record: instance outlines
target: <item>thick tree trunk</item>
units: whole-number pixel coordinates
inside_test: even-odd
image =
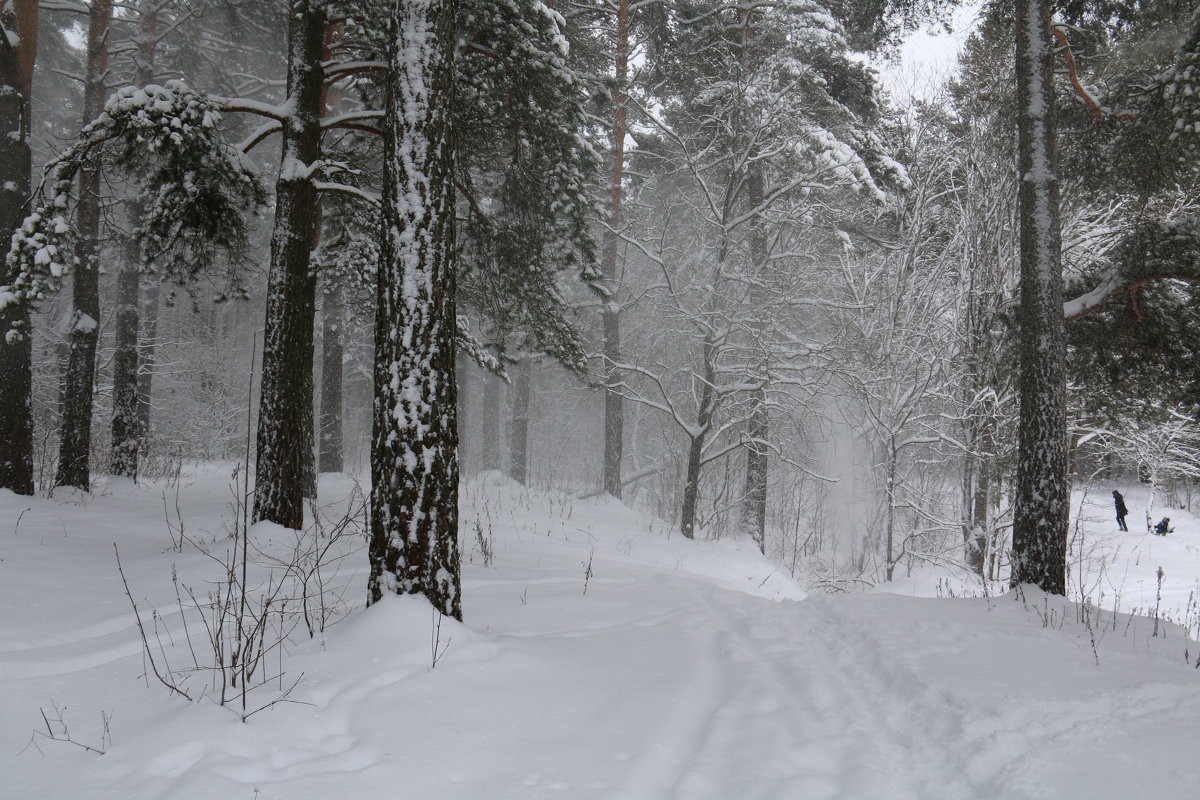
[[[334,285],[326,288],[323,299],[322,318],[322,351],[319,466],[320,473],[338,473],[344,470],[343,447],[343,419],[342,415],[344,346],[343,339],[344,310],[341,286]]]
[[[1019,449],[1013,535],[1012,584],[1032,583],[1048,593],[1065,594],[1068,515],[1067,436],[1064,321],[1062,303],[1053,73],[1053,55],[1048,4],[1043,0],[1016,0],[1016,68],[1018,107],[1018,156],[1021,261]]]
[[[0,14],[5,28],[17,31],[17,46],[6,40],[0,42],[0,271],[5,285],[12,281],[6,266],[12,233],[23,219],[30,190],[31,154],[29,141],[31,84],[37,45],[38,0],[16,0]],[[31,406],[32,382],[32,347],[29,309],[23,305],[6,307],[0,314],[0,488],[26,495],[33,495],[33,430]]]
[[[99,161],[91,160],[80,170],[76,257],[77,263],[72,276],[73,313],[69,337],[70,353],[64,389],[59,458],[55,484],[75,487],[86,490],[90,487],[90,452],[97,342],[99,333],[99,260],[101,209],[101,175]],[[83,124],[87,125],[103,112],[108,57],[107,36],[112,17],[112,0],[93,0],[90,6],[85,79]]]
[[[393,0],[388,21],[388,63],[384,122],[383,243],[377,288],[374,423],[373,427],[369,602],[379,601],[386,593],[422,593],[441,614],[462,618],[457,506],[459,481],[456,419],[455,340],[454,187],[451,133],[455,5],[453,0]]]
[[[283,149],[276,191],[276,209],[272,239],[262,367],[253,521],[268,520],[293,529],[302,528],[306,470],[305,449],[313,449],[311,373],[310,251],[317,212],[316,190],[308,170],[319,158],[321,101],[324,72],[321,66],[325,31],[324,5],[316,0],[290,0],[288,41],[288,96],[295,109],[283,126]]]
[[[511,430],[510,464],[509,477],[525,486],[528,482],[528,443],[529,417],[533,379],[533,359],[528,355],[524,355],[516,366],[513,387],[513,400]]]
[[[602,311],[605,390],[603,489],[614,497],[620,498],[622,491],[621,473],[624,431],[623,398],[617,386],[622,378],[614,365],[621,361],[620,307],[616,299],[619,283],[619,230],[622,221],[624,148],[627,131],[627,104],[628,62],[630,45],[629,26],[629,0],[618,0],[614,44],[614,74],[616,86],[613,99],[613,123],[611,133],[612,160],[610,177],[609,232],[605,235],[604,268],[607,287],[612,294]]]
[[[765,553],[765,536],[768,489],[768,472],[769,410],[767,404],[767,387],[766,343],[763,339],[767,328],[767,321],[757,316],[752,320],[751,330],[758,340],[750,344],[760,355],[757,378],[759,383],[750,395],[751,411],[747,426],[746,467],[742,522],[744,533],[752,537],[761,551]],[[756,215],[751,224],[750,245],[752,269],[758,280],[753,283],[750,294],[752,313],[758,315],[766,304],[761,287],[765,275],[768,253],[768,242],[760,215]],[[747,206],[752,210],[762,206],[764,195],[764,181],[761,162],[753,162],[749,168],[747,178]]]

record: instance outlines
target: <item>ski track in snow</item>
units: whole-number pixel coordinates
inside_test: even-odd
[[[841,620],[829,603],[778,603],[726,593],[718,596],[692,589],[681,601],[698,609],[683,631],[689,641],[687,674],[665,708],[664,719],[651,740],[655,743],[616,797],[715,800],[726,798],[907,798],[974,797],[973,790],[963,784],[953,764],[922,772],[912,765],[946,760],[912,736],[914,717],[928,730],[961,727],[960,716],[928,703],[929,697],[913,697],[911,680],[900,688],[900,675],[873,667],[875,648],[850,620]],[[729,785],[740,775],[746,786]]]
[[[880,594],[779,600],[802,593],[781,583],[764,588],[779,569],[737,543],[702,544],[648,534],[633,513],[601,504],[578,506],[580,536],[546,527],[546,513],[526,497],[507,530],[497,529],[495,564],[465,567],[466,626],[449,626],[443,663],[429,669],[429,609],[413,599],[354,613],[322,642],[297,641],[292,669],[306,674],[291,705],[277,707],[246,724],[210,703],[185,704],[144,679],[136,627],[110,571],[112,520],[91,507],[45,504],[28,517],[1,562],[12,582],[6,602],[34,594],[40,568],[60,570],[76,595],[45,596],[26,621],[0,630],[0,702],[16,710],[1,730],[0,774],[17,776],[0,798],[238,798],[313,800],[378,793],[403,782],[412,797],[512,800],[1037,800],[1048,798],[1182,797],[1200,778],[1188,754],[1200,726],[1200,672],[1178,664],[1183,639],[1150,641],[1147,621],[1130,633],[1104,632],[1097,657],[1077,626],[1042,628],[1037,606],[1013,599],[933,600]],[[163,551],[156,496],[148,492],[143,516],[122,515],[122,555],[146,623],[156,606],[163,631],[178,627],[169,566],[207,563]],[[61,745],[42,744],[47,756],[15,753],[40,723],[36,709],[69,702],[73,733],[94,743],[95,709],[115,709],[113,749],[101,759]],[[1196,551],[1183,537],[1163,541],[1135,536],[1096,536],[1089,557],[1121,564],[1128,592],[1140,591],[1156,557]],[[1178,595],[1190,574],[1179,560],[1168,561]],[[360,564],[340,576],[353,587],[365,581]],[[60,515],[67,515],[71,536],[51,537]],[[94,537],[85,528],[90,517],[103,518]]]

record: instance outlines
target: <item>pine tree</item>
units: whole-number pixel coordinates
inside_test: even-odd
[[[1015,9],[1020,243],[1020,402],[1019,449],[1013,531],[1012,585],[1030,583],[1053,594],[1065,594],[1069,488],[1067,466],[1066,367],[1065,330],[1062,309],[1062,279],[1060,258],[1059,199],[1055,135],[1054,54],[1049,5],[1045,0],[1017,0]]]
[[[113,412],[111,426],[112,440],[110,470],[114,475],[132,478],[137,478],[140,452],[146,436],[139,394],[139,310],[142,258],[135,240],[130,236],[127,240],[125,258],[118,273],[116,302],[113,314],[115,331],[115,352],[113,358]],[[154,71],[158,18],[161,0],[142,0],[138,5],[138,28],[134,43],[134,86],[144,87],[154,82]],[[141,197],[135,196],[125,202],[129,225],[135,225],[140,222],[144,207]],[[149,408],[148,377],[145,407]]]
[[[29,308],[6,297],[7,289],[15,283],[17,269],[8,264],[11,236],[21,223],[29,194],[32,164],[30,145],[30,104],[33,67],[37,53],[38,0],[16,0],[0,8],[0,276],[4,277],[0,290],[0,488],[27,495],[33,494],[33,424],[31,412],[32,374],[32,346]]]
[[[458,534],[458,470],[455,365],[456,310],[455,306],[454,181],[452,122],[455,5],[453,0],[394,0],[386,23],[388,72],[384,124],[383,249],[378,278],[370,536],[369,602],[377,602],[386,594],[422,594],[444,615],[462,619]]]
[[[276,190],[275,217],[271,246],[256,453],[254,521],[268,520],[296,530],[303,526],[303,500],[306,472],[312,466],[312,335],[315,283],[309,267],[317,219],[317,189],[312,176],[320,156],[322,99],[325,79],[322,58],[327,20],[323,3],[318,0],[290,0],[288,18],[287,77],[287,113],[282,120],[282,153]]]

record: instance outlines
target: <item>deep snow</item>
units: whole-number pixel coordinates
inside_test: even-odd
[[[220,569],[193,547],[173,552],[164,516],[176,522],[174,493],[168,488],[114,482],[89,497],[64,492],[49,500],[0,493],[0,708],[0,798],[284,798],[298,800],[369,796],[444,798],[710,798],[714,800],[856,798],[1180,798],[1193,795],[1200,773],[1192,754],[1200,731],[1200,671],[1194,668],[1197,647],[1176,627],[1123,616],[1039,596],[927,597],[964,591],[962,582],[924,573],[871,594],[812,596],[745,541],[693,543],[618,503],[527,491],[494,478],[470,484],[463,496],[464,625],[442,622],[437,667],[431,668],[433,617],[421,599],[399,597],[365,611],[365,560],[361,539],[343,540],[351,556],[326,571],[331,591],[344,590],[347,617],[312,640],[298,627],[283,661],[284,682],[251,692],[251,707],[269,701],[300,678],[288,700],[243,721],[215,704],[202,675],[185,684],[207,698],[189,704],[144,675],[141,646],[112,552],[114,541],[145,623],[157,626],[174,668],[189,662],[171,572],[201,593]],[[1106,492],[1075,493],[1077,588],[1107,608],[1154,610],[1159,566],[1165,574],[1159,613],[1196,625],[1189,598],[1200,576],[1200,523],[1185,512],[1172,512],[1178,533],[1162,539],[1137,531],[1142,493],[1128,490],[1131,534],[1117,533]],[[218,556],[230,548],[230,471],[207,468],[185,478],[178,502],[186,533]],[[290,550],[293,534],[262,524],[251,533],[260,563]],[[326,478],[321,485],[324,518],[336,519],[354,492],[352,481]],[[74,740],[107,750],[103,756],[38,736],[45,712],[56,732],[60,715]],[[476,520],[495,557],[486,567],[475,532]]]

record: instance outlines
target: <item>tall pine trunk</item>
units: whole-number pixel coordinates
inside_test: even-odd
[[[622,490],[621,472],[624,431],[623,398],[617,386],[622,379],[614,365],[621,360],[620,307],[616,299],[619,274],[619,230],[622,220],[624,147],[627,130],[627,104],[628,62],[630,46],[629,23],[630,13],[629,0],[618,0],[614,44],[614,73],[616,88],[613,99],[613,122],[611,132],[612,159],[610,183],[609,230],[606,235],[604,257],[604,270],[607,287],[612,294],[602,311],[605,391],[603,474],[603,489],[614,497],[620,498]]]
[[[290,0],[288,39],[287,93],[294,112],[285,119],[271,248],[257,438],[254,522],[268,520],[296,530],[303,526],[303,498],[306,486],[306,470],[311,461],[312,437],[312,375],[310,253],[317,212],[316,190],[309,171],[319,157],[321,103],[324,74],[322,59],[326,19],[323,4],[317,0]]]
[[[30,192],[31,152],[29,143],[32,76],[37,47],[38,0],[14,0],[0,14],[4,28],[17,32],[17,42],[0,41],[0,275],[5,285],[13,280],[6,265],[13,232],[22,220]],[[0,310],[0,488],[26,495],[33,495],[33,429],[31,405],[32,385],[32,346],[29,308],[22,304]]]
[[[324,473],[338,473],[344,470],[343,445],[343,419],[342,414],[344,345],[343,341],[344,307],[341,287],[335,283],[325,288],[323,297],[322,318],[322,355],[319,439],[319,472]]]
[[[112,446],[110,469],[114,475],[137,479],[140,448],[145,438],[139,406],[139,350],[138,345],[141,266],[141,250],[132,239],[128,244],[117,282],[117,300],[114,312],[115,342],[113,386]],[[158,0],[143,0],[138,5],[140,17],[135,56],[135,83],[140,87],[154,82],[154,66],[157,25]],[[131,226],[140,223],[145,203],[137,196],[126,201],[127,217]]]
[[[1016,66],[1018,113],[1018,153],[1021,285],[1020,330],[1020,406],[1017,487],[1013,532],[1012,585],[1032,583],[1048,593],[1065,594],[1068,515],[1067,436],[1064,321],[1062,299],[1052,46],[1049,5],[1045,0],[1016,0]]]
[[[533,358],[525,354],[516,366],[514,378],[511,432],[511,445],[509,453],[509,477],[525,486],[528,482],[528,464],[529,418],[533,378]]]
[[[64,385],[59,460],[55,482],[55,486],[71,486],[86,490],[90,488],[90,469],[91,431],[97,346],[99,331],[99,264],[101,205],[101,172],[98,160],[92,159],[80,169],[76,257],[77,261],[72,278],[73,309],[69,334],[70,354]],[[83,124],[87,125],[103,112],[108,58],[107,38],[112,16],[112,0],[93,0],[90,6],[87,45]]]
[[[376,602],[388,593],[422,593],[441,614],[462,619],[457,501],[459,483],[455,367],[454,179],[451,136],[455,3],[451,0],[392,0],[387,29],[388,69],[385,100],[382,260],[378,271],[375,346],[375,403],[373,427],[369,602]]]
[[[763,310],[766,301],[762,289],[767,263],[768,243],[760,213],[751,220],[750,241],[751,268],[754,276],[750,292],[752,314],[756,315],[751,322],[751,332],[758,340],[750,344],[760,355],[756,376],[757,384],[750,394],[751,409],[747,427],[745,482],[742,520],[743,532],[753,539],[761,551],[765,552],[766,513],[768,492],[769,412],[767,401],[768,377],[766,359],[766,321],[757,315]],[[749,166],[747,178],[747,205],[751,211],[760,207],[764,200],[764,181],[762,163],[757,161]]]

